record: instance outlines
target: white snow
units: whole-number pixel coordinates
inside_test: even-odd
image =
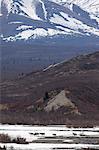
[[[31,18],[32,19],[37,20],[41,20],[41,17],[40,19],[36,13],[36,5],[37,5],[39,1],[37,0],[27,0],[29,1],[25,0],[22,0],[22,2],[23,6],[22,6],[18,3],[17,2],[13,2],[13,0],[2,0],[4,4],[5,4],[8,11],[8,15],[11,11],[13,13],[17,13],[18,14],[19,13],[17,8],[17,4],[21,10],[27,14],[27,16]],[[23,15],[25,14],[21,13],[19,14]]]
[[[22,24],[22,22],[18,21],[14,21],[12,22],[7,23],[9,24]]]
[[[9,134],[11,136],[15,136],[13,137],[20,135],[20,136],[25,138],[28,139],[29,139],[30,135],[31,137],[30,133],[42,133],[42,132],[46,134],[43,136],[48,136],[49,138],[49,136],[53,137],[53,134],[57,134],[57,136],[64,136],[68,137],[73,136],[73,132],[77,134],[77,137],[80,137],[81,132],[82,133],[87,136],[94,137],[92,136],[97,137],[99,137],[99,127],[89,128],[69,128],[65,126],[60,126],[62,125],[58,126],[37,126],[21,125],[0,125],[0,134]],[[35,136],[33,135],[32,134],[33,138],[33,140]],[[38,135],[35,137],[38,138]],[[64,132],[65,131],[67,132]]]
[[[8,13],[10,13],[12,6],[13,0],[2,0],[5,5],[7,9]]]
[[[53,65],[51,65],[46,68],[42,70],[45,71],[46,71],[53,67]]]
[[[34,140],[38,140],[39,142],[39,143],[35,143],[25,144],[20,144],[8,143],[10,144],[3,143],[5,144],[1,143],[0,142],[0,146],[4,146],[4,145],[9,149],[11,147],[12,147],[17,150],[17,149],[24,150],[40,150],[38,149],[45,150],[52,150],[54,148],[68,148],[75,149],[88,148],[86,147],[92,148],[99,149],[99,145],[91,144],[78,144],[74,143],[71,144],[72,141],[73,142],[73,138],[71,142],[70,138],[71,137],[75,137],[75,133],[76,135],[76,137],[86,136],[87,138],[90,137],[92,138],[95,137],[99,138],[99,127],[89,128],[69,128],[65,126],[38,126],[20,125],[2,125],[1,123],[0,128],[0,134],[8,134],[12,139],[18,137],[27,138],[25,139],[29,142],[32,142]],[[63,143],[57,144],[59,143],[54,144],[50,143],[40,143],[40,141],[40,140],[45,138],[46,136],[48,140],[49,137],[54,137],[55,133],[56,135],[56,141],[57,137],[63,137],[63,141],[66,142],[67,140],[68,144]],[[34,135],[29,133],[38,133],[38,135]],[[39,134],[41,133],[44,133],[44,135]]]
[[[80,34],[81,36],[81,33],[72,29],[70,29],[60,26],[56,26],[57,28],[65,31],[65,35],[66,34],[70,35],[69,34],[71,35],[72,33],[76,34]]]
[[[37,27],[39,23],[39,20],[41,24],[42,25],[36,28],[36,24],[32,26],[31,24],[25,25],[25,23],[16,27],[16,30],[20,32],[15,35],[14,37],[13,34],[12,34],[7,37],[2,38],[7,41],[25,40],[32,39],[30,38],[36,39],[49,36],[50,37],[62,35],[78,35],[76,36],[83,35],[91,36],[92,35],[99,36],[99,29],[96,27],[92,27],[86,24],[82,21],[80,21],[72,16],[70,16],[68,12],[66,13],[61,11],[57,13],[57,12],[58,11],[53,12],[53,14],[49,19],[48,16],[50,12],[47,12],[48,9],[46,5],[45,7],[45,1],[43,0],[27,0],[29,1],[23,0],[21,1],[22,5],[22,6],[17,2],[13,2],[13,0],[1,0],[5,3],[8,10],[8,15],[11,11],[12,13],[16,13],[19,15],[25,15],[25,17],[27,17],[37,21]],[[88,11],[90,13],[89,15],[91,19],[95,19],[99,26],[99,4],[99,0],[49,0],[65,7],[66,7],[72,11],[73,11],[73,5],[74,3],[79,6],[84,10]],[[37,4],[41,4],[42,6],[43,12],[42,12],[44,16],[44,20],[41,19],[37,14],[37,6],[40,6]],[[20,21],[14,21],[12,22],[8,22],[8,24],[18,24],[16,25],[23,23]],[[47,27],[47,29],[43,28],[43,24],[45,28],[49,23],[52,24],[52,27]],[[48,19],[49,22],[44,23],[46,22],[44,21]],[[17,5],[19,6],[20,12],[18,10]],[[35,26],[36,29],[31,29]],[[57,6],[54,7],[56,7],[56,11],[57,10]],[[54,26],[56,28],[53,28],[53,24]],[[1,12],[0,15],[1,16],[2,16]],[[80,15],[80,14],[81,13],[77,14]]]
[[[31,26],[26,25],[22,25],[20,26],[15,30],[22,30],[31,29],[33,27]]]
[[[22,10],[31,18],[35,20],[40,20],[42,19],[38,17],[36,13],[36,6],[38,2],[38,0],[27,0],[29,1],[23,0],[24,7],[22,6],[20,6],[21,10]]]
[[[9,41],[16,41],[14,40],[19,39],[28,40],[30,38],[36,39],[41,37],[52,36],[60,34],[65,34],[65,32],[63,31],[56,30],[48,28],[47,30],[46,30],[42,28],[37,28],[33,30],[31,29],[26,30],[21,32],[14,37],[12,36],[4,38],[4,40]]]
[[[34,30],[30,30],[30,29],[22,32],[17,35],[16,38],[20,37],[20,39],[25,39],[26,40],[32,36],[35,40],[36,37],[43,36],[47,36],[46,30],[41,28],[37,28]]]
[[[63,29],[63,30],[69,32],[67,31],[72,32],[71,30],[74,30],[75,33],[75,31],[79,33],[80,33],[79,30],[80,29],[86,33],[89,33],[99,36],[99,29],[96,29],[92,27],[88,26],[80,21],[74,18],[70,18],[68,15],[63,12],[60,12],[60,13],[64,18],[63,18],[60,16],[56,14],[53,14],[53,17],[50,18],[50,21],[57,24],[64,25],[64,27],[59,27],[58,25],[58,28]],[[66,18],[68,20],[63,19]],[[67,29],[64,28],[65,26],[66,28]],[[68,29],[69,28],[71,29]]]
[[[84,10],[85,10],[94,14],[98,14],[99,16],[99,0],[49,0],[55,2],[61,5],[62,4],[66,4],[66,6],[67,6],[66,2],[67,3],[71,4],[69,3],[74,4],[75,4],[79,6]]]
[[[50,20],[52,23],[61,24],[65,26],[66,26],[66,22],[64,18],[63,18],[57,14],[53,14],[53,17],[50,18]]]
[[[9,148],[14,147],[15,150],[19,150],[17,149],[22,150],[53,150],[53,147],[55,149],[59,148],[64,149],[62,148],[69,149],[79,149],[79,150],[83,148],[89,148],[98,150],[99,149],[99,145],[87,144],[51,144],[45,143],[47,144],[43,143],[45,144],[39,143],[35,144],[37,143],[33,143],[29,144],[25,145],[27,144],[23,145],[24,144],[0,144],[2,146],[6,145],[8,149],[6,150],[9,150]]]
[[[44,13],[44,16],[46,20],[47,18],[47,12],[43,1],[41,0],[39,1],[41,2]]]
[[[82,8],[87,11],[92,13],[97,14],[97,12],[99,16],[99,0],[66,0],[66,1],[74,3]]]

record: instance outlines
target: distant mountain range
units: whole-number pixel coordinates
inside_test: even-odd
[[[46,41],[45,39],[50,40],[57,39],[61,39],[70,38],[70,39],[79,37],[86,38],[84,37],[93,38],[98,38],[99,36],[99,1],[97,0],[27,0],[1,0],[1,11],[0,15],[1,27],[1,32],[0,34],[1,40],[8,42],[9,41],[31,41],[40,40],[42,39]]]

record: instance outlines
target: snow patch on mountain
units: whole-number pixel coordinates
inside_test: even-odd
[[[99,19],[98,15],[96,15],[96,11],[93,11],[93,14],[89,7],[93,8],[98,6],[99,2],[94,0],[80,0],[82,1],[76,0],[27,0],[29,1],[23,0],[2,0],[1,8],[2,7],[3,7],[1,10],[0,17],[3,21],[2,30],[3,39],[7,41],[14,41],[23,39],[24,40],[32,39],[36,39],[44,37],[48,37],[52,38],[53,36],[66,35],[64,36],[70,35],[75,36],[81,36],[85,35],[89,36],[93,35],[94,36],[99,36]],[[6,16],[8,17],[5,17],[1,14],[5,13],[5,9],[7,9]],[[97,8],[98,14],[99,12]]]
[[[32,29],[32,26],[22,25],[20,26],[15,30],[21,30]]]
[[[41,20],[42,19],[37,16],[37,14],[36,14],[36,5],[38,4],[38,1],[37,0],[34,0],[34,1],[33,0],[28,0],[28,4],[26,0],[23,0],[23,5],[21,8],[26,14],[28,14],[29,17],[35,20]],[[24,6],[24,7],[23,7]]]
[[[73,30],[79,33],[80,33],[80,29],[81,30],[86,33],[88,32],[89,33],[94,34],[98,36],[99,36],[99,30],[96,29],[92,27],[88,26],[85,24],[84,24],[80,21],[74,18],[71,18],[66,14],[62,12],[59,13],[63,16],[65,17],[63,18],[60,16],[56,14],[53,14],[53,17],[51,17],[50,21],[54,23],[60,25],[58,24],[62,25],[62,23],[64,27],[63,27],[60,26],[59,28],[64,30],[67,31],[64,29],[68,28],[67,29]]]
[[[37,39],[41,37],[45,37],[49,36],[50,37],[55,35],[64,34],[65,36],[65,32],[64,31],[54,30],[49,28],[46,30],[42,28],[37,28],[34,30],[29,29],[21,32],[15,36],[11,36],[3,39],[6,41],[10,41],[23,40],[33,39]]]
[[[43,1],[41,0],[40,1],[40,2],[42,5],[42,6],[44,13],[44,18],[47,19],[47,13],[46,8]]]
[[[38,17],[36,13],[36,7],[39,1],[37,0],[28,0],[28,2],[25,0],[16,1],[12,0],[2,0],[2,3],[6,8],[8,12],[8,14],[13,13],[22,15],[26,15],[26,16],[31,18],[35,20],[40,20],[42,19]]]
[[[11,22],[8,22],[9,26],[11,24],[22,24],[22,22],[18,21],[13,22],[15,21]]]
[[[94,13],[99,15],[99,0],[65,0],[70,2],[73,3],[74,3],[79,6],[85,10],[89,12]]]
[[[67,3],[70,4],[70,3],[73,4],[77,4],[75,5],[79,6],[84,10],[88,11],[90,14],[90,12],[94,14],[98,14],[99,17],[99,0],[49,0],[55,2],[58,4],[63,5],[67,5]],[[69,4],[68,6],[70,6]]]
[[[3,4],[6,8],[8,12],[8,14],[9,14],[12,8],[13,0],[2,0],[1,3],[2,6]]]

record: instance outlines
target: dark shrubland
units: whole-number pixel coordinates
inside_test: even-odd
[[[12,138],[7,134],[0,134],[0,143],[10,143],[23,144],[28,144],[28,143],[25,138],[18,137],[16,138]]]

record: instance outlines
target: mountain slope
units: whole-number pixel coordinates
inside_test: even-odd
[[[86,36],[90,37],[95,36],[99,36],[99,23],[98,16],[94,15],[95,16],[92,16],[90,10],[88,12],[83,9],[80,5],[80,4],[75,2],[75,4],[66,2],[62,3],[54,1],[48,0],[38,0],[32,1],[34,0],[29,0],[27,4],[27,0],[2,0],[1,5],[1,13],[2,15],[0,17],[2,30],[1,31],[1,39],[5,40],[6,41],[27,40],[39,39],[44,38],[66,37],[68,36],[72,38],[73,37]],[[96,7],[98,4],[97,2]]]
[[[68,2],[68,3],[72,3],[77,5],[81,7],[83,9],[89,12],[89,13],[96,14],[99,16],[99,1],[97,0],[50,0],[57,3],[64,4]]]
[[[97,0],[92,0],[94,1],[90,0],[79,0],[81,1],[76,0],[72,0],[70,1],[76,4],[85,10],[86,10],[90,13],[91,12],[92,14],[96,14],[99,18],[99,1]]]
[[[0,86],[1,90],[1,96],[0,105],[1,110],[0,114],[4,114],[4,121],[9,120],[10,124],[13,120],[14,123],[23,121],[25,123],[35,123],[36,120],[38,124],[39,123],[44,123],[42,124],[48,123],[63,124],[68,123],[73,124],[74,122],[81,125],[83,120],[86,125],[89,121],[89,124],[95,125],[95,124],[99,125],[99,99],[98,101],[99,93],[99,52],[92,54],[79,56],[66,62],[61,62],[63,63],[53,65],[41,71],[33,73],[28,74],[18,79],[12,81],[8,81],[2,82]],[[23,114],[26,114],[27,118],[22,118]],[[12,110],[16,114],[11,114]],[[9,119],[9,114],[10,116],[10,120],[5,118],[8,117]],[[18,118],[13,117],[16,115]],[[19,118],[21,114],[21,119]],[[66,121],[71,120],[68,122]],[[62,99],[62,101],[59,100]],[[45,115],[46,112],[46,117]]]

